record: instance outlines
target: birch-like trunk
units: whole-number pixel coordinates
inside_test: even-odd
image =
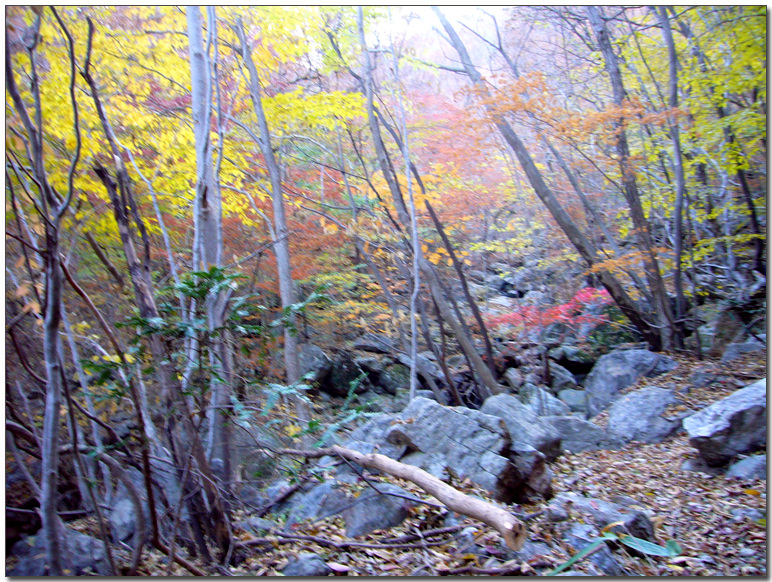
[[[277,262],[281,305],[287,319],[284,328],[284,362],[287,386],[297,384],[300,380],[299,345],[296,329],[296,317],[288,310],[296,301],[292,271],[289,243],[289,233],[286,217],[280,167],[276,159],[262,100],[262,92],[259,75],[248,44],[243,22],[239,21],[235,27],[240,43],[239,51],[242,60],[247,69],[250,94],[260,133],[259,138],[259,145],[270,181],[273,216],[274,234],[273,247]],[[311,410],[307,403],[296,397],[295,406],[298,418],[303,428],[307,426],[311,418]]]
[[[192,110],[197,166],[195,211],[196,212],[194,244],[193,255],[200,259],[202,271],[221,266],[222,245],[222,216],[220,192],[214,171],[213,146],[211,138],[212,79],[218,83],[209,54],[209,47],[216,44],[216,15],[213,7],[208,8],[208,24],[207,47],[205,51],[202,30],[203,24],[199,6],[189,6],[187,10],[191,79]],[[213,339],[209,355],[212,370],[210,382],[210,404],[207,412],[209,432],[207,436],[206,451],[213,470],[225,485],[229,480],[230,468],[230,442],[227,418],[230,394],[230,370],[227,364],[227,346],[221,333],[226,314],[227,298],[222,290],[206,299],[208,329]]]

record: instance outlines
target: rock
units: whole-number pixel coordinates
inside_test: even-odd
[[[341,512],[350,505],[351,501],[343,490],[339,489],[340,484],[334,481],[326,481],[313,487],[309,491],[296,493],[289,499],[289,506],[290,510],[284,527],[286,531],[294,525],[306,520],[318,520]]]
[[[544,422],[529,408],[520,402],[516,397],[506,394],[499,394],[487,398],[480,409],[481,413],[501,418],[505,423],[513,442],[518,442],[528,444],[545,455],[548,461],[552,461],[560,455],[561,449],[559,433],[549,424]]]
[[[657,443],[676,433],[681,427],[681,419],[670,420],[661,416],[667,406],[676,402],[676,398],[671,391],[656,387],[646,387],[624,395],[615,401],[609,409],[608,432],[611,437],[625,444],[632,441],[647,443]]]
[[[395,348],[393,342],[386,336],[373,333],[368,333],[363,336],[355,340],[352,345],[353,349],[365,351],[373,353],[386,354],[393,352]]]
[[[505,425],[499,418],[463,407],[446,407],[425,398],[415,398],[395,421],[387,433],[386,441],[395,446],[405,446],[411,452],[400,460],[408,464],[419,466],[438,477],[447,478],[449,473],[458,478],[466,477],[491,492],[496,500],[507,502],[523,502],[551,494],[550,473],[542,454],[527,445],[515,446]]]
[[[565,389],[577,389],[577,382],[573,375],[565,368],[557,363],[551,362],[550,365],[550,370],[552,377],[550,385],[551,391],[556,394]]]
[[[707,317],[711,320],[699,329],[701,336],[701,343],[705,352],[712,357],[721,357],[727,346],[738,339],[743,335],[745,327],[739,316],[730,305],[714,306],[712,316],[710,313],[711,309],[703,310],[702,317]]]
[[[434,394],[431,390],[420,389],[415,391],[415,396],[437,401],[437,400]],[[447,399],[444,393],[441,392],[442,400],[441,404],[448,404]]]
[[[584,390],[568,389],[563,389],[558,394],[558,398],[567,405],[572,412],[576,412],[587,413],[587,397]]]
[[[409,390],[410,384],[410,373],[409,368],[401,364],[388,364],[380,374],[377,381],[378,385],[384,389],[389,394],[395,395],[401,390]]]
[[[531,290],[533,291],[529,291],[522,296],[521,303],[522,305],[531,306],[542,306],[549,305],[550,300],[547,294],[541,291]]]
[[[514,552],[507,547],[505,543],[501,540],[500,545],[507,560],[515,559],[519,562],[528,562],[540,556],[552,557],[552,548],[544,542],[534,542],[530,540],[525,541],[521,549],[516,552]]]
[[[548,356],[574,375],[578,374],[585,375],[589,373],[598,359],[585,351],[573,345],[564,344],[556,348],[551,349],[548,353]]]
[[[698,457],[696,458],[688,459],[682,463],[681,468],[682,471],[686,471],[702,473],[710,477],[715,477],[723,473],[723,468],[712,467],[708,466],[702,458]]]
[[[113,543],[130,541],[136,529],[137,517],[135,506],[128,494],[124,482],[119,482],[114,496],[112,508],[107,513]],[[144,500],[145,494],[144,480],[142,474],[135,467],[127,467],[126,472],[137,491]],[[146,523],[149,516],[149,512],[143,503],[143,509],[145,513]]]
[[[599,547],[597,551],[591,553],[587,559],[599,569],[604,575],[611,576],[627,576],[629,574],[616,559],[607,545],[605,544]],[[590,545],[600,536],[599,530],[591,525],[587,524],[574,524],[563,536],[564,540],[574,548],[578,552]]]
[[[719,376],[715,373],[706,369],[698,369],[690,376],[689,381],[692,386],[696,388],[703,388],[717,381]]]
[[[565,403],[544,390],[532,384],[524,384],[519,392],[519,397],[521,402],[532,411],[539,416],[553,415],[556,416],[568,415],[571,411],[569,407]]]
[[[516,394],[524,383],[524,379],[521,373],[515,368],[508,368],[504,374],[504,378],[507,383],[515,394]]]
[[[334,571],[316,553],[305,552],[300,554],[289,562],[287,566],[282,571],[283,576],[301,577],[312,576],[327,576]]]
[[[384,529],[398,525],[403,522],[414,503],[403,497],[396,497],[394,494],[407,497],[413,497],[409,492],[395,485],[387,483],[377,483],[376,486],[381,493],[369,488],[354,500],[353,504],[342,512],[346,526],[346,535],[351,538],[368,534],[377,529]]]
[[[617,398],[620,391],[631,385],[640,377],[653,377],[671,371],[677,367],[677,362],[669,357],[642,349],[616,351],[601,357],[591,371],[585,382],[585,391],[587,395],[588,418],[595,416]]]
[[[417,361],[419,366],[417,372],[419,378],[421,378],[428,374],[433,378],[441,381],[444,379],[444,375],[438,364],[423,355],[418,354]],[[405,366],[408,371],[408,386],[409,384],[409,371],[412,359],[406,354],[401,353],[396,355],[396,359]]]
[[[721,363],[725,364],[737,359],[743,355],[749,353],[761,353],[766,354],[766,345],[754,339],[740,343],[732,343],[727,345],[721,358]]]
[[[751,456],[741,460],[731,465],[728,469],[725,475],[728,478],[736,478],[745,480],[762,479],[766,480],[767,462],[766,454]]]
[[[602,529],[610,524],[620,522],[620,524],[611,528],[611,532],[628,534],[655,543],[654,529],[653,525],[648,517],[643,511],[620,504],[598,499],[589,498],[573,492],[565,492],[557,495],[549,504],[553,511],[564,511],[573,519],[578,513],[589,519],[597,528]]]
[[[65,527],[62,543],[62,552],[63,568],[69,570],[68,576],[77,576],[93,574],[104,576],[110,576],[109,566],[105,554],[104,544],[102,540],[89,536]],[[6,574],[13,577],[30,576],[41,577],[46,575],[45,543],[41,531],[35,535],[26,537],[15,544],[9,554],[8,558],[14,558],[18,560],[15,566],[6,570]]]
[[[735,455],[752,452],[766,444],[766,378],[735,392],[729,396],[701,410],[683,421],[684,427],[688,433],[692,445],[699,451],[700,455],[709,466],[716,467],[727,464]]]
[[[559,433],[561,437],[561,445],[563,450],[573,453],[596,450],[620,448],[620,443],[612,439],[606,430],[587,420],[571,416],[545,416],[541,419],[550,423]]]
[[[234,524],[235,528],[250,532],[256,535],[261,536],[269,532],[273,529],[278,527],[278,525],[269,520],[252,516]]]
[[[325,352],[319,347],[313,344],[301,344],[298,354],[300,371],[301,377],[306,377],[309,382],[316,383],[323,383],[328,377],[332,369],[332,362]]]
[[[365,387],[359,377],[364,373],[356,364],[351,354],[343,351],[332,364],[331,370],[326,382],[320,385],[320,390],[337,397],[346,397],[351,389],[353,384],[355,394],[359,394],[365,391]]]

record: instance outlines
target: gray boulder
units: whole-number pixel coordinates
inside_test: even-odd
[[[409,368],[401,364],[394,363],[385,365],[383,370],[379,374],[377,382],[380,387],[389,394],[395,395],[401,390],[405,390],[409,389],[410,383],[410,373]]]
[[[334,572],[324,561],[321,557],[314,553],[307,552],[303,552],[290,561],[286,567],[281,571],[284,576],[298,577],[315,576],[326,576]]]
[[[522,374],[515,368],[508,368],[504,374],[504,378],[507,383],[513,392],[517,394],[524,383],[524,379]]]
[[[552,377],[550,387],[553,393],[556,394],[565,389],[576,389],[577,383],[572,373],[562,366],[554,362],[550,362],[550,370]]]
[[[677,367],[677,362],[669,357],[642,349],[616,351],[601,357],[591,371],[585,382],[585,389],[587,396],[588,418],[595,416],[617,398],[620,391],[630,386],[640,377],[653,377],[671,371]]]
[[[110,572],[105,553],[103,540],[98,539],[65,527],[62,542],[62,550],[63,568],[69,570],[68,575],[73,576],[92,575],[109,576]],[[15,544],[7,557],[16,560],[16,565],[6,571],[7,575],[13,577],[29,576],[40,577],[47,575],[46,551],[42,531],[35,535],[26,537]]]
[[[505,424],[513,441],[530,445],[545,455],[548,461],[556,459],[560,454],[561,450],[559,433],[549,424],[540,419],[531,409],[523,404],[514,396],[507,394],[497,394],[486,399],[480,409],[481,413],[501,418]]]
[[[735,455],[752,452],[766,444],[766,378],[735,392],[729,396],[705,408],[684,420],[683,424],[689,436],[691,444],[699,451],[700,455],[709,466],[716,467],[727,464]]]
[[[368,333],[363,336],[355,340],[352,345],[353,349],[365,351],[373,353],[386,354],[393,352],[395,348],[393,342],[386,336],[373,333]]]
[[[766,344],[759,341],[754,338],[752,338],[747,341],[738,343],[732,343],[726,346],[721,359],[722,364],[728,363],[739,358],[743,355],[749,353],[766,353]]]
[[[519,392],[519,398],[522,403],[533,412],[539,416],[553,415],[558,416],[566,415],[570,414],[571,410],[568,405],[545,390],[529,383],[522,386]]]
[[[348,507],[351,502],[347,495],[339,486],[340,484],[334,481],[326,481],[313,487],[308,491],[294,494],[289,501],[290,510],[285,525],[285,529],[290,529],[294,525],[306,520],[319,520],[339,513]]]
[[[585,390],[568,389],[559,391],[558,398],[567,405],[572,412],[576,412],[587,413],[587,396]]]
[[[326,381],[320,385],[320,390],[333,396],[342,397],[346,397],[351,389],[353,383],[355,393],[360,394],[365,391],[364,383],[358,380],[363,373],[350,353],[343,352],[333,361],[329,376]]]
[[[735,463],[730,466],[726,473],[726,478],[734,478],[746,480],[761,479],[766,480],[767,468],[767,459],[766,454],[761,454],[748,457]]]
[[[646,443],[657,443],[674,434],[681,428],[681,419],[666,419],[661,416],[667,406],[676,402],[676,398],[671,391],[655,387],[646,387],[623,396],[614,402],[609,410],[608,431],[611,437],[616,439],[623,443],[634,441]]]
[[[549,423],[560,433],[562,450],[576,453],[595,450],[620,448],[620,443],[611,438],[605,429],[587,420],[573,416],[546,416],[541,419]]]
[[[446,407],[425,398],[414,398],[387,432],[387,442],[395,446],[406,446],[409,452],[401,461],[418,466],[441,478],[452,476],[462,478],[466,477],[491,492],[495,499],[506,502],[521,502],[551,495],[550,472],[541,453],[528,445],[514,445],[505,423],[499,418],[463,407]]]
[[[370,488],[357,497],[351,505],[342,511],[346,527],[346,535],[351,538],[368,534],[377,529],[384,529],[398,525],[404,521],[410,509],[416,504],[410,500],[413,496],[405,490],[395,485],[387,483],[375,483],[380,493]]]
[[[313,344],[302,344],[298,352],[300,372],[302,376],[307,377],[309,382],[318,383],[324,382],[327,378],[332,369],[332,362],[325,352],[319,347]]]
[[[587,352],[575,346],[564,344],[549,351],[549,357],[554,360],[573,374],[586,374],[590,372],[597,359]]]

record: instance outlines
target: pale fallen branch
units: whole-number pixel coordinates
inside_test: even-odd
[[[423,489],[451,510],[482,522],[498,530],[510,550],[517,551],[523,546],[527,536],[525,527],[520,520],[507,510],[484,500],[462,493],[420,468],[402,463],[377,453],[365,454],[339,445],[335,445],[329,448],[307,451],[287,449],[277,452],[313,458],[331,455],[336,455],[365,467],[376,469],[388,474],[410,481]]]

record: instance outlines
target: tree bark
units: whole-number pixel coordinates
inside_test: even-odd
[[[677,332],[675,338],[675,348],[683,348],[684,328],[686,305],[683,287],[682,262],[683,248],[683,210],[686,187],[678,121],[675,116],[678,105],[678,61],[666,6],[660,6],[658,12],[664,40],[668,51],[669,69],[669,100],[668,104],[671,109],[673,117],[670,122],[670,130],[673,147],[673,157],[676,188],[674,214],[674,253],[675,257],[674,276],[674,285],[676,294],[675,317],[675,325]]]
[[[652,309],[655,317],[655,326],[659,331],[659,341],[654,350],[669,349],[683,339],[677,340],[678,334],[673,325],[673,315],[668,296],[661,275],[648,224],[642,206],[635,176],[631,166],[629,147],[622,119],[615,121],[617,132],[616,148],[622,179],[623,193],[629,209],[639,247],[644,256],[645,273],[653,301]],[[611,84],[614,104],[620,108],[624,106],[626,94],[618,61],[611,42],[611,36],[598,8],[594,6],[586,6],[586,12],[604,60]]]
[[[374,453],[365,454],[339,445],[335,445],[327,449],[320,449],[310,454],[305,451],[281,451],[302,456],[320,457],[326,455],[336,455],[365,467],[373,468],[414,483],[452,510],[485,523],[498,531],[509,548],[517,552],[523,545],[527,537],[525,526],[509,511],[491,503],[462,493],[420,468],[402,463],[380,454]]]
[[[249,73],[249,89],[260,132],[259,144],[270,180],[274,228],[274,250],[277,261],[281,302],[287,322],[284,326],[284,359],[287,385],[291,386],[300,382],[299,345],[296,324],[296,316],[291,311],[291,307],[296,301],[289,245],[289,232],[286,218],[280,168],[275,156],[271,141],[271,137],[262,102],[262,91],[258,72],[249,49],[243,22],[239,20],[235,27],[240,42],[239,53]],[[295,398],[295,407],[299,420],[305,429],[311,419],[310,406],[299,398]]]

